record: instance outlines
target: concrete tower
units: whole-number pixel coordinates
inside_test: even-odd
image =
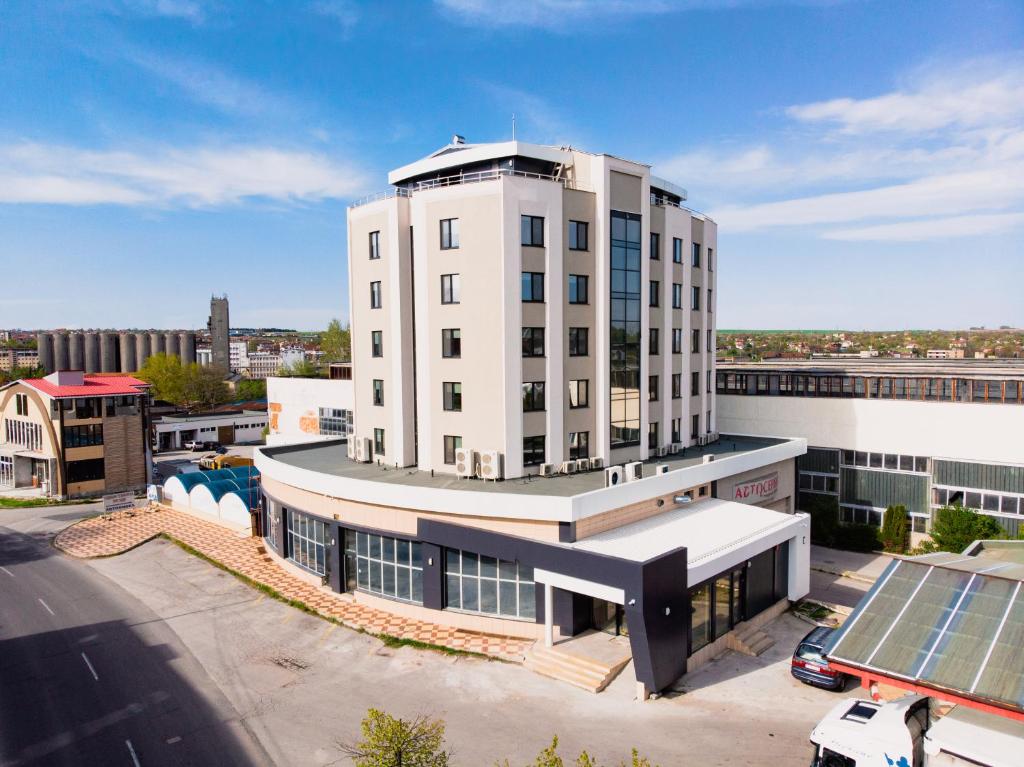
[[[219,297],[211,297],[211,310],[208,325],[211,336],[212,358],[212,364],[227,372],[230,368],[229,331],[229,312],[228,299],[226,295]]]

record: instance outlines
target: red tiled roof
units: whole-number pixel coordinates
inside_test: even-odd
[[[54,398],[132,395],[140,393],[140,387],[150,387],[148,383],[131,376],[121,375],[84,375],[84,385],[78,386],[58,386],[44,379],[23,379],[23,383],[31,386],[47,396]]]

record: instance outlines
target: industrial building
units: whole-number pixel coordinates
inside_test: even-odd
[[[1024,512],[1024,360],[896,360],[856,358],[719,363],[716,384],[721,429],[749,434],[806,438],[810,449],[798,462],[800,492],[797,509],[809,509],[820,498],[835,502],[843,521],[880,525],[886,507],[899,503],[908,508],[916,541],[928,531],[934,509],[949,504],[960,504],[996,518],[1011,537],[1020,534]]]
[[[350,367],[338,365],[333,367],[339,371],[344,367],[350,376],[346,379],[337,378],[271,377],[267,379],[267,395],[269,422],[269,430],[266,441],[270,446],[325,440],[347,439],[353,433],[354,411],[354,390]]]
[[[115,491],[142,489],[148,484],[151,468],[151,454],[147,437],[149,384],[129,376],[115,375],[86,375],[79,371],[57,371],[39,379],[22,379],[0,388],[0,488],[38,487],[41,494],[64,498],[92,496]]]
[[[61,331],[39,331],[36,336],[39,366],[48,373],[65,370],[78,370],[90,375],[96,373],[134,373],[142,367],[150,356],[161,353],[179,357],[182,364],[187,365],[196,362],[196,332],[188,330],[112,331],[107,330]]]
[[[169,414],[153,420],[153,445],[158,451],[181,450],[187,442],[198,441],[228,445],[232,444],[261,442],[264,430],[268,423],[267,413],[263,411],[242,409],[208,413],[182,414]]]
[[[568,642],[597,630],[624,638],[644,698],[731,647],[754,653],[771,643],[757,628],[808,592],[809,521],[794,512],[796,460],[805,453],[806,440],[719,435],[714,388],[715,222],[684,206],[686,190],[651,175],[649,166],[604,154],[514,142],[469,145],[458,137],[430,156],[390,173],[391,191],[348,209],[354,415],[337,427],[343,439],[271,446],[254,451],[261,478],[263,531],[272,557],[376,608],[443,625],[538,640],[531,657],[550,674],[573,674]],[[322,431],[320,392],[304,392],[309,430]],[[286,405],[271,381],[270,402],[279,404],[277,430]]]

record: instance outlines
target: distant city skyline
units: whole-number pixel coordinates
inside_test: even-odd
[[[689,189],[691,205],[719,223],[719,323],[723,328],[878,330],[1024,326],[1024,7],[1019,3],[709,0],[652,3],[454,0],[412,4],[375,4],[336,0],[288,4],[190,0],[104,0],[48,5],[16,0],[0,6],[0,275],[0,328],[204,328],[211,293],[229,293],[234,325],[322,330],[333,316],[347,320],[345,209],[354,198],[385,188],[388,169],[419,159],[461,132],[471,142],[509,139],[514,112],[520,140],[602,150],[653,164],[653,172]],[[607,110],[608,95],[621,93],[623,107]]]

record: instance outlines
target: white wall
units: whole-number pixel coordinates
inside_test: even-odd
[[[719,431],[727,433],[806,438],[809,446],[840,448],[992,462],[1023,463],[1024,458],[1024,405],[923,402],[881,400],[739,395],[718,395]]]
[[[269,445],[291,444],[338,437],[334,436],[325,437],[319,434],[319,407],[354,410],[354,389],[352,380],[270,377],[267,381],[268,412],[270,432],[267,439]]]

